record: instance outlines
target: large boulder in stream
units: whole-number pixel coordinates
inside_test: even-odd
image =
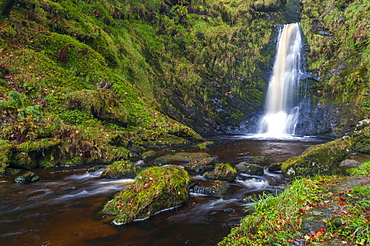
[[[106,178],[134,178],[138,172],[142,169],[140,166],[138,166],[127,160],[125,161],[117,161],[113,163],[107,167],[106,168],[101,175],[101,177]]]
[[[327,143],[316,145],[305,150],[300,156],[294,157],[289,159],[283,163],[281,168],[284,176],[288,178],[292,178],[302,176],[328,175],[332,175],[340,172],[339,166],[342,161],[348,158],[353,140],[349,137],[343,137]]]
[[[233,167],[228,163],[221,163],[216,165],[214,170],[210,172],[206,172],[204,175],[205,178],[209,179],[218,180],[222,180],[230,182],[234,181],[237,175],[237,172],[235,168]]]
[[[116,224],[125,224],[135,220],[145,219],[153,215],[159,211],[179,206],[185,203],[189,199],[188,186],[191,179],[188,173],[181,167],[174,165],[167,165],[169,166],[157,167],[152,167],[144,170],[136,176],[134,183],[115,195],[113,199],[107,202],[103,208],[103,212],[108,214],[117,215],[113,221]]]
[[[235,167],[238,173],[245,173],[249,175],[258,176],[262,176],[264,173],[264,167],[263,167],[259,165],[245,162],[238,163]]]

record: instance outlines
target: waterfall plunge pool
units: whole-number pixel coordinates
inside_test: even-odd
[[[249,213],[244,211],[248,204],[242,201],[243,197],[252,194],[280,189],[285,185],[285,181],[280,175],[267,172],[262,176],[254,176],[246,177],[230,184],[227,194],[220,198],[209,197],[191,193],[191,198],[184,206],[160,213],[146,220],[135,222],[121,226],[116,226],[111,223],[111,217],[100,213],[103,204],[117,192],[128,186],[134,180],[126,179],[104,179],[100,178],[101,171],[87,174],[87,168],[60,168],[32,170],[41,177],[41,181],[29,184],[16,184],[13,177],[0,178],[0,243],[10,246],[27,245],[34,246],[47,245],[77,245],[81,246],[94,245],[104,246],[153,245],[169,246],[176,245],[214,245],[229,233],[230,229]],[[258,136],[230,135],[209,138],[216,144],[205,151],[218,158],[218,162],[227,162],[234,165],[250,158],[249,152],[254,156],[264,156],[268,158],[270,163],[279,162],[300,154],[306,146],[328,141],[327,139],[311,138],[292,138],[282,140],[258,138]],[[194,147],[172,147],[164,149],[154,149],[160,154],[166,154],[176,151],[196,152],[200,150]],[[206,182],[201,176],[195,176],[193,181]]]

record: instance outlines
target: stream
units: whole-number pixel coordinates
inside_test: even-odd
[[[191,198],[186,205],[160,213],[148,219],[120,226],[116,226],[111,223],[112,217],[101,213],[102,205],[116,193],[129,185],[134,180],[130,179],[101,179],[100,175],[103,169],[93,172],[87,172],[88,167],[78,168],[61,167],[48,169],[37,169],[33,171],[40,177],[41,181],[29,184],[18,184],[14,182],[14,176],[0,178],[0,245],[14,246],[25,245],[61,246],[108,245],[159,245],[163,246],[182,245],[195,245],[199,246],[214,245],[229,233],[230,229],[238,223],[240,219],[248,215],[246,208],[249,204],[240,200],[245,196],[266,191],[275,191],[282,190],[286,182],[280,174],[271,173],[266,170],[263,176],[249,176],[230,184],[227,194],[221,198],[207,197],[200,194],[191,194]],[[307,146],[328,141],[324,139],[314,138],[294,138],[283,140],[258,140],[251,137],[239,135],[213,137],[208,139],[216,143],[205,151],[218,158],[218,162],[227,162],[233,165],[248,160],[249,156],[245,154],[250,152],[255,156],[266,156],[269,160],[269,164],[285,160],[293,156],[299,155]],[[170,147],[162,149],[152,149],[161,154],[167,154],[177,151],[195,152],[200,150],[194,147]],[[193,181],[206,182],[202,176],[194,176]]]

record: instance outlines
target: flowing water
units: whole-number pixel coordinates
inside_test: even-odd
[[[266,100],[265,113],[259,122],[258,133],[262,134],[266,137],[270,137],[279,138],[295,134],[295,128],[298,121],[300,100],[299,85],[301,77],[304,73],[302,63],[302,49],[303,45],[299,23],[293,23],[291,24],[287,24],[282,27],[279,34],[276,57],[274,62],[273,73],[270,79]]]
[[[116,226],[111,223],[112,217],[100,213],[103,204],[117,192],[126,187],[133,180],[127,179],[100,179],[101,170],[93,173],[88,173],[86,168],[62,168],[38,169],[33,171],[40,176],[41,181],[29,184],[15,184],[14,177],[0,178],[0,245],[14,246],[25,245],[58,245],[62,246],[71,245],[100,245],[159,245],[163,246],[182,245],[214,245],[229,233],[231,227],[238,223],[241,218],[248,215],[244,208],[250,205],[241,200],[244,196],[265,191],[277,191],[282,189],[286,182],[280,174],[266,172],[264,176],[241,176],[239,180],[231,183],[227,193],[221,198],[208,197],[197,194],[192,194],[190,199],[184,206],[158,214],[146,220],[121,226]],[[325,140],[304,138],[285,140],[258,140],[249,138],[245,136],[224,136],[210,139],[216,142],[207,152],[213,156],[217,157],[219,162],[228,162],[234,165],[250,158],[249,152],[256,156],[261,155],[269,158],[269,163],[283,161],[302,152],[304,146],[319,143]],[[176,151],[200,151],[193,147],[174,147],[162,150],[154,149],[160,154],[166,154]],[[206,182],[202,176],[195,176],[193,181]]]

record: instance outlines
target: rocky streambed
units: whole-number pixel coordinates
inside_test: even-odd
[[[170,165],[186,170],[190,178],[190,197],[179,204],[174,204],[170,209],[150,217],[143,216],[130,223],[119,226],[113,224],[114,216],[102,212],[104,206],[118,192],[134,184],[133,173],[118,178],[106,177],[117,171],[116,167],[98,166],[91,168],[57,168],[32,170],[41,180],[30,183],[15,183],[14,178],[20,174],[15,174],[1,178],[0,191],[2,199],[0,205],[0,224],[1,232],[0,239],[8,245],[177,245],[181,244],[196,245],[213,245],[222,239],[240,219],[248,214],[244,207],[251,201],[246,198],[265,191],[278,193],[286,183],[281,174],[267,171],[271,163],[283,161],[292,156],[298,155],[308,146],[326,141],[321,139],[293,139],[286,141],[249,139],[242,136],[225,136],[210,139],[215,144],[204,146],[180,146],[148,149],[144,156],[133,158],[132,163],[137,170],[149,167],[161,168]],[[239,170],[231,180],[212,180],[212,169],[206,166],[227,163],[231,167],[250,165],[256,168],[253,173]],[[124,162],[119,165],[128,165],[128,162]]]

